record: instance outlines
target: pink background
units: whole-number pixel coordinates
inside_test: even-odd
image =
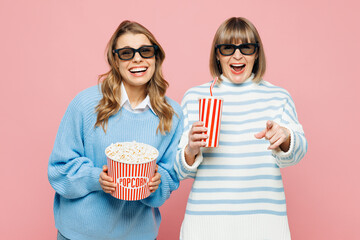
[[[151,30],[165,49],[167,55],[164,66],[164,73],[171,85],[167,95],[179,102],[187,88],[209,81],[208,61],[211,42],[217,27],[227,18],[233,16],[243,16],[250,19],[257,27],[263,40],[268,62],[268,69],[265,79],[288,90],[295,101],[300,121],[303,125],[309,145],[308,153],[300,164],[282,170],[287,200],[289,221],[293,239],[360,239],[359,228],[360,201],[359,182],[360,159],[358,154],[360,129],[359,92],[359,49],[360,43],[358,4],[356,0],[331,1],[319,0],[288,1],[272,0],[242,1],[238,0],[204,1],[188,0],[176,1],[63,1],[47,0],[18,1],[0,0],[0,40],[1,86],[0,90],[1,118],[0,130],[1,174],[0,239],[55,239],[56,233],[52,211],[54,192],[47,180],[47,165],[59,124],[69,102],[80,91],[97,83],[97,76],[107,70],[104,54],[105,45],[120,22],[126,19],[138,21]],[[177,239],[192,181],[186,180],[161,209],[163,220],[160,230],[159,239]]]

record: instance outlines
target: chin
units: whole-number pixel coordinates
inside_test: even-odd
[[[240,84],[246,81],[251,75],[251,73],[247,74],[248,73],[242,73],[244,74],[234,75],[236,74],[231,74],[231,81],[234,83]]]
[[[232,76],[230,79],[233,83],[238,84],[239,84],[243,83],[246,79],[240,76]]]

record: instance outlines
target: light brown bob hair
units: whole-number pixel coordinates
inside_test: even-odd
[[[266,63],[264,49],[261,39],[257,30],[253,24],[248,20],[244,18],[240,17],[232,17],[223,22],[218,29],[214,37],[211,49],[210,58],[210,72],[213,78],[218,77],[221,83],[220,75],[222,74],[222,70],[220,64],[217,59],[217,52],[215,47],[219,44],[238,44],[239,42],[244,43],[258,43],[257,55],[255,61],[252,71],[255,75],[253,81],[256,82],[260,82],[265,72],[266,68]]]
[[[158,46],[155,57],[155,71],[150,81],[147,83],[146,92],[149,96],[151,105],[160,120],[157,130],[157,132],[160,131],[163,136],[166,132],[170,132],[172,124],[172,118],[175,111],[165,99],[165,92],[169,85],[167,81],[164,78],[162,72],[162,64],[165,58],[165,53],[161,46],[150,31],[140,24],[136,22],[126,20],[120,24],[112,36],[106,48],[107,59],[110,69],[107,73],[100,75],[98,80],[101,85],[101,89],[103,97],[99,102],[95,109],[97,116],[95,127],[101,126],[106,133],[108,120],[111,116],[117,113],[121,108],[120,104],[121,100],[121,83],[123,80],[117,65],[117,61],[121,61],[113,52],[116,48],[118,38],[127,33],[138,34],[143,34],[148,38],[151,43]]]

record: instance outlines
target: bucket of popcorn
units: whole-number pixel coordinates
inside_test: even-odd
[[[207,97],[199,98],[199,120],[203,122],[205,127],[208,129],[207,134],[208,134],[208,138],[203,141],[206,141],[206,146],[204,147],[218,147],[219,143],[220,134],[221,118],[222,114],[223,100],[222,98],[214,97],[210,96],[212,97]]]
[[[150,195],[150,192],[148,184],[154,175],[156,166],[156,160],[159,154],[157,149],[147,144],[135,142],[123,142],[112,144],[106,148],[105,153],[107,157],[108,169],[108,175],[113,178],[113,180],[116,184],[116,190],[111,195],[116,198],[131,201],[144,199]]]

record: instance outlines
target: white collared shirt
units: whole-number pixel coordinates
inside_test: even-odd
[[[149,95],[147,95],[145,99],[139,104],[134,108],[132,108],[132,107],[125,88],[123,83],[121,83],[121,101],[120,106],[125,108],[127,110],[134,113],[140,113],[144,112],[150,108],[155,115],[157,115],[156,114],[151,105]]]

